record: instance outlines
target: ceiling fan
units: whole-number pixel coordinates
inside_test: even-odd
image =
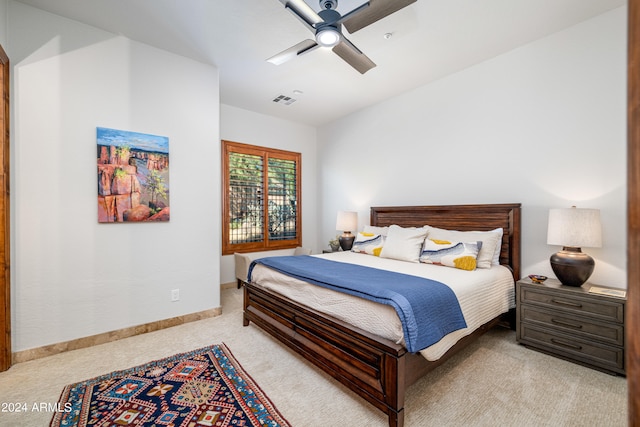
[[[315,34],[315,40],[307,39],[290,48],[283,51],[268,59],[268,62],[279,65],[296,57],[314,50],[319,47],[328,47],[341,58],[362,74],[363,74],[377,65],[370,59],[341,33],[343,24],[351,34],[417,1],[415,0],[371,0],[342,16],[336,9],[339,0],[319,0],[321,11],[317,13],[303,0],[279,0],[289,10],[298,17],[307,28]]]

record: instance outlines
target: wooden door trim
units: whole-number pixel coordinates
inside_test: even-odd
[[[10,300],[10,209],[9,201],[10,147],[10,69],[9,58],[0,45],[0,84],[2,88],[2,105],[0,109],[0,239],[0,371],[8,370],[11,365],[12,352],[11,347],[11,323]]]
[[[628,248],[627,271],[628,277],[626,325],[626,356],[628,391],[628,414],[629,426],[640,426],[640,336],[638,336],[637,326],[640,322],[640,75],[640,0],[629,0],[628,5],[628,147],[627,159],[628,165],[627,198],[627,242]]]

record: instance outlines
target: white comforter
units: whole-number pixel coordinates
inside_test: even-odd
[[[449,334],[435,344],[420,351],[421,355],[431,361],[438,359],[459,340],[485,323],[515,306],[514,283],[512,274],[506,267],[500,266],[472,271],[466,271],[448,267],[400,261],[351,252],[339,252],[330,254],[314,255],[336,261],[362,265],[428,278],[447,284],[457,296],[467,327]],[[283,295],[306,306],[344,321],[357,327],[398,343],[403,343],[403,333],[402,326],[394,308],[390,306],[355,297],[298,280],[259,264],[253,268],[252,282]]]

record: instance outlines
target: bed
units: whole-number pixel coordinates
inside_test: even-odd
[[[403,426],[405,390],[418,379],[441,364],[492,327],[502,322],[511,322],[511,310],[496,316],[476,327],[447,348],[442,355],[438,354],[434,360],[429,360],[420,352],[409,352],[402,342],[369,332],[335,316],[329,315],[257,283],[244,282],[243,325],[248,326],[251,321],[352,390],[387,415],[390,427]],[[475,204],[468,205],[390,207],[371,207],[370,225],[380,227],[395,225],[403,227],[422,227],[426,225],[443,229],[465,231],[489,231],[501,227],[503,232],[499,248],[499,263],[509,269],[514,281],[520,277],[520,204]],[[443,270],[449,267],[435,267]]]

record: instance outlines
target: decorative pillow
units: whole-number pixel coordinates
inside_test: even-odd
[[[390,225],[387,236],[381,252],[380,257],[385,258],[389,258],[417,263],[418,262],[424,240],[427,234],[427,228],[405,228],[395,225]]]
[[[424,243],[419,262],[440,265],[471,271],[476,269],[478,254],[482,245],[482,241],[466,243],[427,238]]]
[[[429,239],[442,240],[454,242],[468,242],[481,241],[482,245],[477,257],[477,268],[489,268],[493,265],[499,264],[499,255],[501,250],[502,236],[503,230],[500,228],[489,231],[461,231],[441,229],[429,226],[424,226],[428,231]]]
[[[356,237],[351,250],[354,252],[363,253],[378,256],[379,257],[384,244],[385,237],[379,234],[368,233],[364,232],[359,232]]]
[[[363,231],[364,233],[378,234],[384,237],[386,237],[387,236],[389,227],[381,227],[377,226],[365,225]]]
[[[495,250],[494,255],[492,262],[492,265],[500,265],[500,261],[499,260],[502,247],[503,228],[497,228],[488,232],[499,234],[498,241],[498,243]]]

